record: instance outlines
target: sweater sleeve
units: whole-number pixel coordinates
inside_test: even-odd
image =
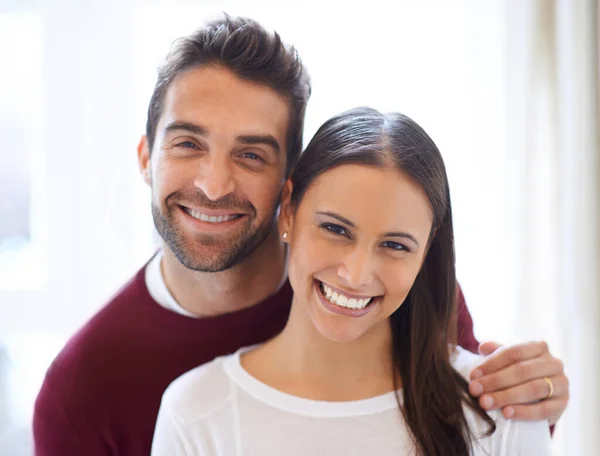
[[[458,345],[473,353],[477,354],[479,343],[475,337],[473,330],[473,323],[472,318],[466,305],[465,299],[460,284],[457,287],[457,309],[458,313],[457,320],[458,332],[457,330],[458,338]]]
[[[33,422],[33,432],[35,452],[35,456],[73,456],[77,455],[96,456],[112,456],[112,452],[106,443],[101,438],[101,432],[90,432],[88,418],[94,414],[94,410],[90,410],[86,404],[72,400],[63,384],[55,383],[49,375],[47,375],[35,403]]]

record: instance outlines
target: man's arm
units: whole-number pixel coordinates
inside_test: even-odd
[[[465,349],[477,354],[479,343],[474,335],[472,318],[466,305],[465,299],[460,285],[457,285],[457,301],[458,345]]]
[[[473,332],[473,322],[467,307],[462,291],[458,285],[457,299],[458,317],[458,345],[472,352],[482,354],[486,358],[471,374],[470,393],[479,399],[481,406],[486,410],[501,408],[504,418],[533,421],[540,420],[548,420],[551,425],[555,424],[565,410],[569,399],[569,381],[565,374],[563,362],[551,355],[546,342],[532,342],[503,347],[499,344],[491,342],[478,343]]]
[[[77,455],[96,456],[111,456],[112,452],[101,439],[99,435],[91,433],[87,427],[91,420],[95,419],[93,408],[88,408],[83,402],[77,403],[76,398],[69,394],[64,384],[55,384],[48,374],[36,400],[34,411],[33,430],[35,456],[73,456]]]
[[[563,362],[550,354],[547,343],[543,341],[504,346],[491,342],[481,343],[480,351],[486,358],[471,374],[471,383],[469,387],[471,394],[479,398],[480,405],[486,410],[501,408],[505,418],[521,420],[547,420],[553,426],[565,411],[569,398],[569,381],[565,374]]]

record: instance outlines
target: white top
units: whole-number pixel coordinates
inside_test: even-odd
[[[152,456],[180,456],[184,455],[221,456],[287,456],[410,455],[415,453],[407,428],[402,418],[393,392],[369,399],[349,402],[331,402],[308,400],[283,393],[255,379],[240,364],[240,355],[247,347],[230,356],[222,357],[192,370],[175,380],[164,393],[158,418],[152,449]],[[523,422],[505,420],[497,410],[489,414],[496,422],[498,430],[490,437],[478,439],[474,444],[474,456],[541,456],[550,455],[550,435],[547,421]],[[481,357],[458,348],[452,359],[453,367],[465,377]],[[486,423],[466,406],[465,413],[474,435],[479,436],[488,429]]]
[[[174,298],[168,289],[164,280],[161,267],[161,263],[163,256],[163,251],[159,250],[146,266],[145,275],[145,281],[150,295],[158,304],[167,309],[185,316],[195,318],[199,318],[199,317],[181,306]]]

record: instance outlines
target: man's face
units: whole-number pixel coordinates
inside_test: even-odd
[[[273,90],[241,79],[225,68],[217,66],[209,66],[189,70],[176,78],[167,91],[163,111],[159,120],[151,158],[147,146],[147,140],[143,139],[139,149],[140,164],[147,182],[152,186],[152,211],[155,225],[162,238],[183,265],[192,270],[215,272],[230,268],[240,262],[263,242],[275,225],[275,219],[286,168],[286,136],[289,119],[289,102]]]

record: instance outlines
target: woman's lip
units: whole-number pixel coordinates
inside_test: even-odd
[[[360,317],[370,312],[374,306],[379,300],[381,298],[373,298],[373,302],[369,303],[365,308],[361,309],[352,309],[339,306],[330,302],[322,293],[320,289],[319,281],[315,279],[314,284],[316,292],[321,302],[326,309],[334,313],[345,316],[352,317]]]
[[[335,287],[326,282],[316,279],[316,280],[332,289],[332,290],[342,294],[348,297],[348,298],[361,299],[371,299],[371,298],[375,299],[379,297],[380,296],[372,295],[357,295],[350,293],[349,293],[344,290]]]

